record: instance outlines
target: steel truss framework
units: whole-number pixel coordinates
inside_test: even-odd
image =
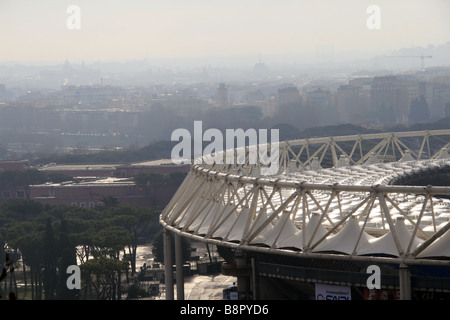
[[[447,149],[449,145],[450,130],[371,134],[309,139],[280,142],[278,153],[270,156],[278,156],[279,172],[271,176],[260,175],[261,165],[248,162],[251,150],[233,150],[236,165],[212,164],[206,157],[192,165],[190,172],[160,217],[160,221],[167,230],[179,235],[210,243],[237,249],[300,257],[326,258],[394,263],[401,265],[433,265],[450,266],[450,199],[450,186],[413,186],[392,184],[397,178],[412,174],[426,174],[431,170],[439,170],[450,165],[450,159]],[[225,153],[217,154],[225,160]]]

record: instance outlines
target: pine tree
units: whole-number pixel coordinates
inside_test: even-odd
[[[58,251],[59,255],[59,260],[58,267],[59,271],[57,293],[57,298],[63,300],[71,300],[75,299],[79,292],[79,290],[73,289],[68,288],[66,283],[68,276],[70,275],[66,273],[68,266],[77,264],[76,257],[76,251],[74,244],[70,240],[68,234],[67,222],[63,219],[61,222],[61,227],[59,235]]]
[[[43,259],[44,263],[44,269],[43,280],[45,293],[45,297],[48,301],[54,299],[55,292],[56,288],[57,278],[56,265],[57,261],[56,244],[52,224],[50,218],[48,218],[44,237],[44,255]]]

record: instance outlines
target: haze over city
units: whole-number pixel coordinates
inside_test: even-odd
[[[318,58],[345,60],[370,57],[381,54],[387,54],[404,47],[421,47],[442,45],[450,40],[450,3],[445,0],[419,1],[367,1],[342,0],[300,1],[287,0],[277,1],[207,1],[203,0],[185,1],[132,1],[125,4],[121,1],[30,1],[0,1],[0,21],[4,27],[0,29],[1,47],[0,62],[41,63],[81,62],[141,60],[145,59],[155,63],[175,64],[179,66],[234,65],[262,60],[267,63],[299,63]],[[367,11],[372,4],[380,8],[380,29],[370,30],[366,25],[371,13]],[[72,4],[79,8],[79,29],[69,29],[66,23],[72,13],[66,11]]]
[[[450,300],[449,240],[450,230],[450,0],[129,0],[0,0],[0,243],[0,299],[67,300],[175,299],[186,300],[316,299],[351,300],[393,299]],[[258,154],[270,160],[270,170],[242,153],[231,142],[263,144],[270,129],[270,156]],[[166,308],[164,312],[195,315],[203,309]],[[229,151],[225,163],[206,160],[221,160],[223,146]],[[203,151],[204,161],[193,160]],[[278,314],[270,304],[270,314]]]
[[[448,66],[450,66],[450,3],[444,0],[422,1],[294,1],[290,0],[272,1],[146,1],[136,0],[126,4],[118,1],[20,1],[0,1],[1,44],[0,61],[1,144],[15,152],[29,149],[23,145],[30,141],[41,150],[60,153],[58,146],[92,148],[139,146],[169,138],[173,129],[192,126],[193,120],[202,120],[211,127],[259,126],[270,128],[281,123],[294,125],[299,131],[309,127],[350,123],[370,127],[394,123],[413,124],[408,117],[411,101],[423,94],[430,110],[430,116],[422,121],[435,121],[446,116]],[[393,88],[402,87],[400,103],[376,98],[374,77],[393,76],[399,79],[386,79]],[[396,111],[398,115],[381,120],[376,114],[384,103]],[[50,140],[48,136],[57,137],[58,142]]]

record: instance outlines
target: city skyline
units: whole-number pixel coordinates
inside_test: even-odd
[[[126,3],[118,0],[0,0],[0,226],[1,300],[231,300],[268,300],[268,303],[230,304],[207,307],[190,305],[166,309],[178,315],[281,315],[269,300],[450,300],[450,0],[227,0],[134,0]]]
[[[11,62],[58,62],[66,60],[73,61],[120,61],[134,59],[146,59],[158,61],[172,60],[203,64],[215,61],[228,61],[224,57],[240,59],[249,57],[254,60],[293,62],[310,57],[334,58],[339,57],[366,58],[375,54],[387,54],[402,47],[426,46],[430,44],[438,46],[450,40],[450,23],[447,18],[450,11],[450,3],[442,0],[424,1],[361,1],[357,3],[348,0],[338,1],[323,0],[314,2],[285,0],[281,1],[240,1],[214,2],[199,0],[189,2],[173,1],[166,3],[151,1],[136,1],[126,5],[118,1],[58,1],[57,5],[47,0],[38,2],[22,1],[0,1],[0,20],[3,26],[0,32],[3,49],[0,54],[0,63]],[[367,23],[375,13],[368,9],[372,4],[379,8],[379,29],[371,30]],[[79,13],[70,10],[71,5],[78,7]],[[75,28],[70,28],[70,23],[79,23]]]

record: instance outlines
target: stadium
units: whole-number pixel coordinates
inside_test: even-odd
[[[193,164],[189,173],[159,218],[165,230],[165,251],[170,254],[172,240],[175,244],[175,264],[169,254],[165,254],[166,278],[166,298],[173,299],[173,278],[170,266],[176,264],[177,296],[183,297],[182,274],[183,261],[179,258],[182,237],[215,245],[226,262],[222,266],[222,273],[236,276],[239,299],[302,299],[361,300],[365,299],[446,300],[450,297],[450,207],[450,157],[448,151],[450,130],[429,130],[414,132],[398,132],[304,139],[280,142],[276,160],[279,164],[278,173],[269,176],[261,174],[263,166],[245,161],[236,161],[234,165],[212,163],[205,158]],[[250,152],[248,146],[243,154],[234,149],[236,157],[244,155],[247,160]]]

